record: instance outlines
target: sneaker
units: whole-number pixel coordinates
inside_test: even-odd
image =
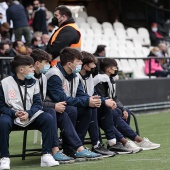
[[[9,170],[10,168],[10,159],[7,157],[3,157],[0,161],[0,170]]]
[[[45,166],[50,167],[59,165],[59,163],[60,162],[56,161],[55,160],[51,154],[43,154],[45,155],[41,156],[41,167],[47,167]]]
[[[136,153],[142,151],[142,148],[137,145],[132,141],[128,140],[126,144],[125,143],[125,147],[128,149],[126,150],[133,151],[133,153]]]
[[[70,157],[69,157],[61,152],[60,151],[58,152],[54,155],[53,156],[55,160],[62,164],[71,163],[75,162],[74,158]]]
[[[76,155],[76,160],[80,158],[81,160],[81,158],[85,158],[87,160],[97,160],[102,159],[101,154],[96,153],[89,151],[91,150],[85,149],[79,152],[76,152],[75,157]]]
[[[118,154],[128,154],[132,153],[132,150],[128,150],[125,146],[122,145],[122,143],[118,142],[114,145],[112,146],[107,145],[107,149],[109,149],[109,150],[117,153]]]
[[[144,137],[142,142],[138,142],[140,143],[136,142],[136,146],[137,145],[143,149],[144,150],[149,150],[156,149],[160,147],[160,144],[157,144],[152,142],[147,138]]]
[[[92,151],[96,153],[102,154],[102,157],[112,157],[116,155],[116,153],[111,151],[110,151],[104,147],[104,144],[103,146],[100,142],[97,148],[92,147]]]

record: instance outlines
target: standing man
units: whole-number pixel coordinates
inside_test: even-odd
[[[38,31],[44,33],[42,34],[46,34],[48,33],[47,29],[46,18],[46,14],[45,10],[41,9],[40,6],[40,1],[38,0],[34,0],[33,3],[33,11],[34,11],[32,16],[33,20],[33,28],[34,32]]]
[[[28,22],[27,15],[25,9],[21,4],[16,4],[12,2],[14,1],[10,0],[6,0],[6,2],[9,8],[6,10],[7,22],[10,24],[11,19],[13,23],[13,27],[15,36],[15,40],[20,40],[20,42],[23,34],[25,39],[26,40],[26,44],[29,45],[31,41],[30,30],[29,25],[28,27]]]
[[[59,6],[61,7],[57,7],[54,12],[54,17],[52,20],[53,25],[60,27],[53,33],[53,34],[50,39],[48,44],[46,48],[46,51],[51,54],[52,54],[53,60],[51,63],[52,66],[56,65],[57,61],[59,58],[60,50],[64,48],[65,47],[69,47],[74,48],[78,50],[80,50],[81,46],[81,35],[77,27],[73,18],[72,19],[72,15],[71,10],[64,6]]]

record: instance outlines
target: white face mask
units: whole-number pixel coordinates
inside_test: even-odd
[[[158,28],[157,27],[153,27],[152,30],[153,32],[157,32]]]
[[[33,10],[28,10],[28,13],[31,14],[32,14]]]
[[[155,55],[159,57],[162,57],[162,55],[161,51],[157,51],[156,53],[155,51]]]

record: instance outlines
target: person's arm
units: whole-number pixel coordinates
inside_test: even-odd
[[[89,97],[85,96],[83,97],[70,97],[66,95],[63,89],[62,82],[60,78],[56,75],[55,75],[51,77],[50,77],[47,82],[47,95],[51,98],[52,102],[58,103],[59,102],[66,101],[67,105],[70,105],[78,107],[88,107],[89,105]],[[80,96],[78,95],[82,94],[81,90],[80,88],[79,90],[80,86],[79,84],[77,92],[78,90],[78,92],[77,96]]]
[[[6,114],[13,118],[16,118],[15,113],[17,111],[12,110],[5,102],[4,91],[3,93],[2,85],[0,85],[0,113],[2,114]]]
[[[39,91],[39,87],[38,83],[36,83],[34,91],[33,99],[33,103],[30,109],[31,110],[27,110],[25,111],[29,114],[29,118],[31,118],[37,111],[42,110],[42,103]]]
[[[57,104],[49,101],[43,101],[42,104],[45,109],[45,107],[48,108],[55,108],[55,104]]]
[[[6,13],[7,22],[10,24],[10,22],[11,18],[9,8],[8,10],[7,8]]]
[[[65,48],[63,47],[68,47],[72,44],[78,43],[80,36],[80,35],[77,30],[76,31],[73,27],[69,26],[64,27],[61,31],[60,31],[55,40],[52,44],[49,43],[46,48],[46,51],[51,54],[52,54],[53,58],[54,60],[54,58],[59,56],[61,49]]]

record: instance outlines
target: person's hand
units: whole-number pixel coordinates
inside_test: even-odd
[[[105,105],[108,107],[113,110],[116,109],[117,105],[115,101],[112,100],[114,99],[109,99],[105,100]]]
[[[89,102],[89,106],[91,107],[95,107],[99,108],[101,105],[101,101],[100,96],[96,96],[98,95],[94,96],[91,96]]]
[[[21,122],[24,121],[26,121],[28,119],[29,115],[27,112],[23,112],[22,116],[19,117]]]
[[[123,111],[123,114],[122,118],[127,121],[128,116],[128,112],[127,111]]]
[[[20,118],[21,116],[25,114],[24,111],[17,111],[15,114],[15,116]]]
[[[65,110],[66,106],[66,102],[64,101],[65,102],[60,102],[55,104],[55,108],[56,112],[61,113],[63,113]]]

